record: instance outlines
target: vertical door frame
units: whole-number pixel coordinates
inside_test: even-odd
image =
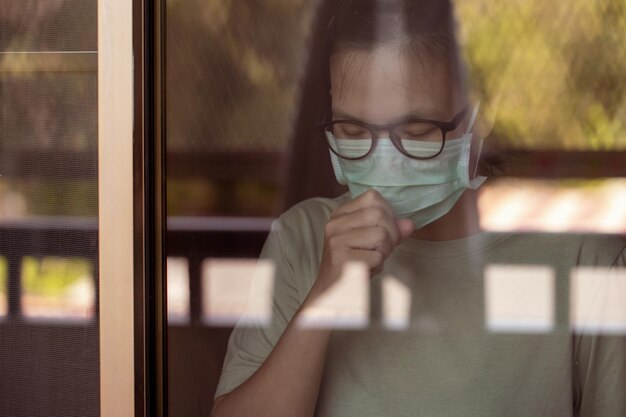
[[[165,187],[166,170],[165,161],[165,40],[165,0],[134,0],[135,25],[134,29],[135,67],[135,140],[134,144],[135,230],[135,315],[135,367],[137,382],[135,416],[167,416],[167,339],[166,286],[165,230],[166,220]]]
[[[102,417],[139,416],[167,416],[167,383],[166,292],[164,243],[165,211],[165,141],[164,59],[165,0],[98,0],[98,142],[100,297],[100,409]]]
[[[100,309],[99,313],[100,339],[100,413],[102,417],[134,415],[134,334],[133,311],[134,302],[133,279],[134,275],[133,238],[133,65],[132,31],[133,18],[131,1],[98,0],[98,159],[99,285]]]

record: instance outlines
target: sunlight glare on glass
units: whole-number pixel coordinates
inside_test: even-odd
[[[486,327],[489,331],[496,333],[543,333],[551,331],[554,326],[555,304],[555,271],[549,266],[497,265],[489,265],[485,270],[484,279]]]
[[[180,257],[167,257],[167,296],[168,320],[171,322],[184,323],[189,321],[189,268],[187,259]]]
[[[270,323],[272,311],[272,299],[274,280],[275,266],[273,262],[269,260],[239,259],[212,259],[204,260],[202,268],[203,296],[203,320],[207,325],[219,327],[229,327],[236,324],[247,325],[257,324],[266,325]]]
[[[326,328],[359,329],[367,327],[369,323],[369,270],[366,264],[359,262],[347,262],[344,267],[341,277],[324,293],[320,296],[308,307],[303,310],[298,324],[307,328]]]
[[[570,322],[573,330],[580,333],[594,333],[620,335],[626,335],[626,268],[579,267],[572,270],[570,278]]]
[[[382,309],[383,317],[382,322],[384,327],[390,330],[407,330],[410,324],[410,315],[412,296],[408,287],[398,279],[392,276],[385,276],[382,280]]]
[[[506,179],[493,180],[480,190],[479,206],[482,229],[499,232],[528,231],[555,232],[626,233],[626,180],[618,178],[588,181],[563,181]]]

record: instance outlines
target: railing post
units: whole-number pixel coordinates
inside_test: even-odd
[[[202,257],[192,254],[188,260],[188,269],[189,282],[190,324],[194,325],[197,324],[201,324],[202,318]]]
[[[10,319],[18,319],[22,318],[22,297],[21,274],[21,262],[22,260],[21,255],[11,250],[7,255],[7,262],[8,266],[7,277],[7,300],[8,304],[7,317]]]

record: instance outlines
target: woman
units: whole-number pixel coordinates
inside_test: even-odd
[[[476,175],[482,137],[473,129],[478,106],[469,101],[455,40],[451,6],[448,1],[346,0],[332,3],[325,44],[327,61],[321,60],[329,80],[328,100],[321,114],[320,139],[328,142],[335,175],[351,192],[335,199],[313,198],[291,208],[275,223],[262,255],[276,264],[273,316],[270,326],[237,327],[231,337],[212,416],[568,416],[626,416],[626,344],[623,338],[569,333],[567,288],[571,268],[579,265],[624,266],[623,246],[616,240],[580,236],[487,234],[479,230],[476,190],[485,179]],[[483,275],[487,265],[548,265],[558,290],[553,327],[547,332],[535,334],[495,333],[485,329]],[[364,331],[302,326],[302,319],[321,296],[340,279],[345,265],[353,260],[368,266],[372,296],[372,322]],[[376,323],[381,279],[394,275],[411,293],[410,329],[405,332],[389,331]]]

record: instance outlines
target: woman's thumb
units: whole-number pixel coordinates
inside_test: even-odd
[[[403,240],[411,236],[411,234],[415,231],[415,227],[412,221],[408,219],[397,219],[396,223],[400,232],[401,238]]]

